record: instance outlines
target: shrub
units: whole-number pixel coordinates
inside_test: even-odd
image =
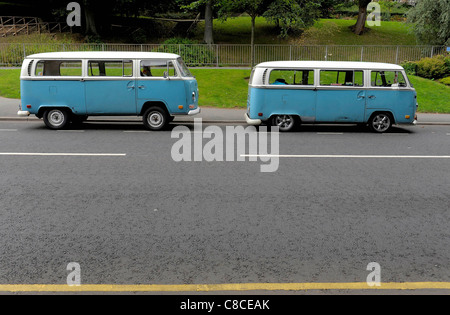
[[[448,61],[447,64],[444,56],[436,56],[432,58],[424,58],[417,62],[417,75],[424,78],[431,79],[439,79],[443,78],[448,74],[449,70],[447,67]]]
[[[181,55],[186,64],[191,65],[206,65],[215,63],[215,56],[214,51],[205,45],[200,45],[196,42],[186,38],[175,37],[167,40],[163,44],[158,50],[162,52],[173,53]]]
[[[401,65],[405,70],[408,75],[417,75],[417,70],[418,66],[417,63],[413,62],[404,62],[406,63],[402,63]]]
[[[450,55],[446,57],[445,56],[444,60],[447,73],[445,74],[450,75]]]
[[[450,76],[445,78],[441,80],[440,81],[440,82],[446,85],[450,86]]]

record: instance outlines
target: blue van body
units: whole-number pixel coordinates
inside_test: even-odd
[[[277,126],[276,119],[289,116],[297,125],[301,123],[333,123],[370,124],[375,120],[379,113],[385,115],[389,121],[389,127],[393,124],[416,124],[417,94],[409,82],[403,68],[398,65],[370,63],[342,62],[269,62],[258,65],[253,69],[248,94],[246,119],[249,124],[256,125],[266,123]],[[381,133],[389,129],[378,128]],[[307,78],[307,82],[297,77]],[[278,82],[290,81],[282,85]],[[289,126],[289,131],[294,126]],[[281,79],[277,76],[285,76]]]
[[[35,115],[47,122],[44,116],[50,109],[62,109],[63,114],[68,114],[67,119],[74,120],[81,117],[94,116],[144,116],[146,111],[150,108],[161,108],[165,126],[175,115],[194,115],[200,112],[198,105],[198,87],[196,79],[192,76],[178,55],[159,53],[96,52],[72,52],[70,53],[54,53],[38,54],[27,57],[24,62],[21,75],[21,109],[17,114],[22,116]],[[153,68],[153,75],[144,76],[142,72],[143,67]]]

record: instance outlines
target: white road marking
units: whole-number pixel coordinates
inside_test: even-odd
[[[254,157],[277,158],[361,158],[372,159],[370,158],[377,159],[450,159],[450,156],[430,156],[408,155],[269,155],[271,154],[263,155],[250,155],[244,154],[240,157]]]
[[[126,154],[104,153],[32,153],[4,152],[0,152],[0,156],[69,156],[90,157],[122,157],[126,156]]]

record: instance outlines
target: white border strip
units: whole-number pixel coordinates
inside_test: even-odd
[[[127,155],[125,154],[102,153],[16,153],[0,152],[0,156],[69,156],[90,157],[123,157]]]
[[[269,155],[271,154],[263,155],[245,155],[245,154],[240,157],[269,158],[364,158],[371,159],[369,158],[380,159],[450,159],[450,156],[436,156],[404,155]]]

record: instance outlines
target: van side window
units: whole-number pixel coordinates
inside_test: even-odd
[[[307,86],[314,85],[314,70],[272,70],[270,74],[269,81],[269,85],[298,85]]]
[[[132,66],[132,61],[93,61],[88,61],[88,76],[98,76],[119,77],[130,77],[133,75]]]
[[[50,60],[46,60],[44,61],[39,61],[36,65],[35,72],[35,76],[82,76],[82,61],[72,61]]]
[[[371,74],[371,85],[374,87],[407,87],[407,84],[402,72],[398,71],[372,71]]]
[[[164,77],[166,73],[170,77],[177,77],[178,75],[175,67],[173,62],[169,61],[147,60],[143,60],[140,67],[141,71],[141,77]]]
[[[333,70],[322,70],[320,73],[320,85],[325,86],[343,86],[358,87],[364,85],[363,75],[363,71],[343,70],[345,71]]]

